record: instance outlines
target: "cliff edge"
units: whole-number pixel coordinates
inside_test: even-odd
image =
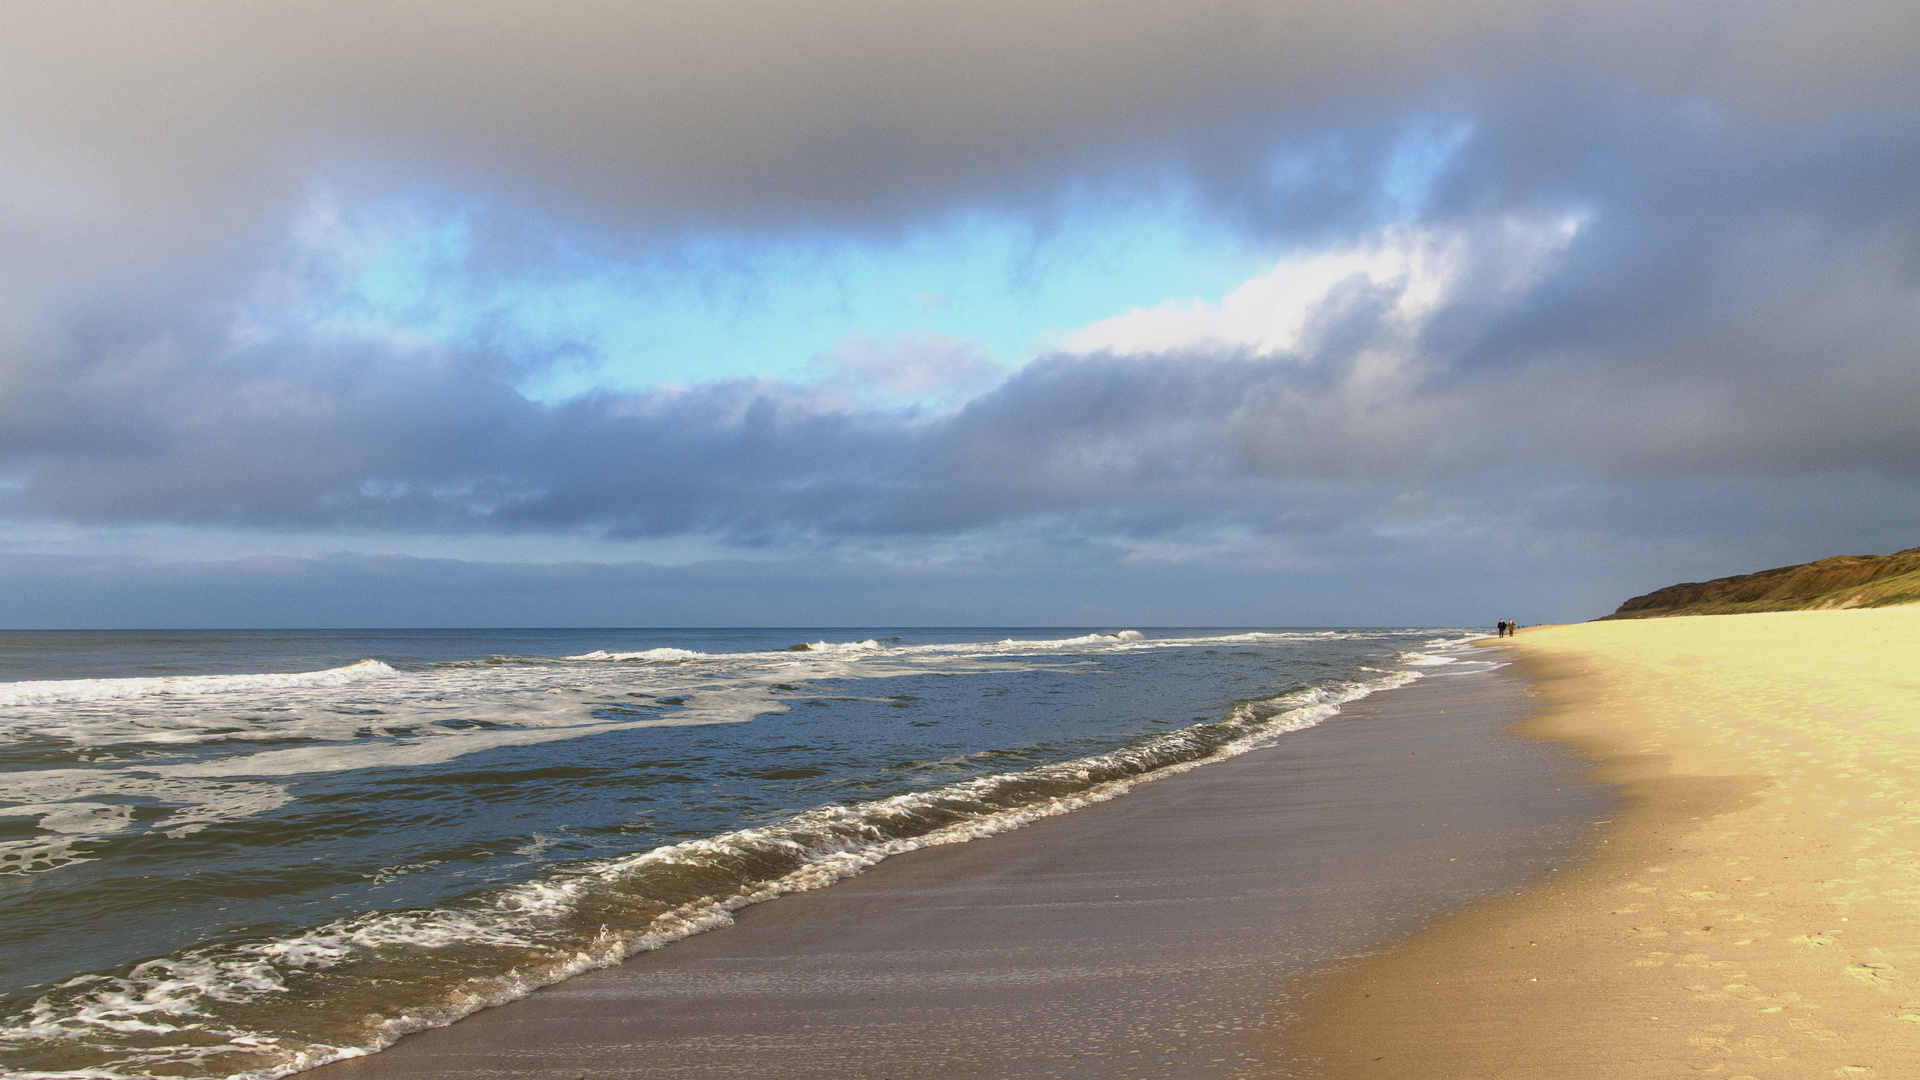
[[[1818,561],[1696,583],[1682,583],[1629,599],[1605,619],[1615,619],[1793,610],[1869,607],[1920,601],[1920,546],[1888,555],[1835,556]]]

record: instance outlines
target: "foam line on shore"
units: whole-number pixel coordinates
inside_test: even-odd
[[[1423,678],[1259,750],[979,844],[927,847],[834,887],[746,913],[738,926],[578,978],[443,1029],[416,1034],[383,1053],[323,1067],[326,1080],[450,1080],[497,1071],[535,1080],[571,1080],[644,1062],[664,1076],[720,1080],[778,1061],[791,1080],[837,1080],[848,1075],[1269,1077],[1276,1074],[1255,1040],[1305,973],[1489,895],[1503,894],[1564,858],[1612,801],[1596,789],[1567,782],[1569,765],[1557,748],[1515,740],[1502,729],[1532,706],[1520,680],[1465,663],[1469,675]]]
[[[0,1040],[113,1044],[144,1070],[197,1068],[213,1057],[241,1063],[231,1076],[273,1078],[380,1049],[406,1033],[448,1024],[474,1011],[524,997],[536,989],[730,922],[734,911],[786,894],[822,888],[904,852],[987,837],[1114,799],[1139,785],[1234,757],[1335,716],[1346,703],[1422,678],[1418,671],[1400,671],[1365,680],[1331,682],[1264,700],[1237,703],[1226,718],[1164,733],[1112,752],[852,806],[828,805],[783,822],[592,863],[456,908],[372,913],[284,938],[236,945],[214,944],[140,964],[122,975],[83,975],[55,988],[0,1027]],[[233,1017],[251,1002],[283,994],[292,982],[344,1011],[319,1024],[339,1042],[284,1038],[246,1043]],[[376,1018],[353,993],[313,993],[321,981],[363,982],[388,966],[448,987],[436,1000],[415,1001],[404,1014]]]

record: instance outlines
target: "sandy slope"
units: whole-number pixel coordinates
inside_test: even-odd
[[[1548,706],[1525,730],[1573,743],[1632,799],[1593,861],[1563,873],[1547,887],[1461,915],[1324,983],[1303,1007],[1304,1020],[1286,1036],[1294,1049],[1318,1058],[1327,1077],[1920,1077],[1920,605],[1853,611],[1809,611],[1599,623],[1525,630],[1516,643]]]

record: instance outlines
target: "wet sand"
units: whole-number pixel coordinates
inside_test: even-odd
[[[1313,1074],[1330,1078],[1723,1078],[1902,1077],[1920,1072],[1920,616],[1914,605],[1884,609],[1708,616],[1523,630],[1518,647],[1548,704],[1525,730],[1577,746],[1628,799],[1595,859],[1538,891],[1469,911],[1322,983],[1300,1005],[1306,1020],[1277,1041],[1318,1061]]]
[[[1342,716],[1237,758],[1141,786],[1119,799],[980,841],[907,853],[824,890],[786,897],[741,911],[735,924],[576,978],[445,1028],[409,1036],[384,1053],[315,1069],[321,1080],[459,1077],[882,1077],[1267,1076],[1291,1071],[1272,1034],[1290,1019],[1289,1001],[1315,970],[1411,932],[1438,915],[1551,878],[1590,842],[1615,801],[1608,792],[1573,780],[1580,768],[1555,744],[1518,738],[1505,730],[1534,706],[1526,684],[1508,671],[1435,677],[1352,704]]]

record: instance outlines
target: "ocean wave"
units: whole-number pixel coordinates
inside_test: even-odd
[[[204,695],[246,691],[339,686],[396,674],[393,668],[377,660],[367,659],[341,667],[310,672],[84,679],[0,683],[0,706],[61,704],[161,696]]]
[[[836,643],[823,641],[808,643],[799,643],[788,647],[788,652],[841,653],[866,653],[883,651],[886,647],[873,638],[858,642]]]
[[[840,643],[824,641],[797,643],[779,651],[718,654],[668,647],[634,651],[596,650],[562,658],[567,661],[590,662],[624,662],[628,661],[665,662],[692,660],[741,660],[778,656],[794,652],[817,653],[870,653],[886,651],[887,646],[874,638],[862,641]]]
[[[1398,671],[1368,680],[1327,683],[1265,700],[1237,702],[1223,718],[1154,735],[1109,752],[857,804],[823,806],[775,823],[570,867],[467,905],[422,910],[369,912],[275,940],[202,946],[111,974],[71,978],[0,1022],[0,1041],[42,1047],[78,1068],[62,1075],[132,1077],[193,1071],[233,1077],[277,1077],[383,1048],[410,1031],[439,1026],[577,974],[730,922],[734,911],[781,895],[827,886],[901,852],[986,837],[1114,798],[1136,786],[1242,753],[1332,717],[1349,701],[1420,678],[1416,671]],[[303,1030],[257,1030],[258,1005],[291,991],[315,1005],[299,1012]]]
[[[970,641],[905,645],[899,637],[846,642],[818,641],[796,643],[780,650],[713,653],[666,647],[641,650],[595,650],[561,658],[570,662],[666,662],[694,660],[748,663],[773,659],[789,660],[797,653],[851,659],[866,657],[933,656],[990,658],[1024,650],[1053,650],[1090,647],[1101,648],[1175,648],[1248,642],[1361,640],[1384,632],[1375,631],[1321,630],[1307,631],[1250,631],[1194,637],[1150,637],[1138,630],[1128,629],[1115,632],[1097,632],[1062,638],[1007,638],[995,641]],[[1429,644],[1449,644],[1455,639],[1439,639]],[[484,663],[503,662],[498,658]]]
[[[1142,642],[1147,640],[1144,634],[1135,630],[1124,630],[1116,633],[1093,633],[1069,638],[1055,639],[1005,639],[994,644],[1001,646],[1054,648],[1074,646]]]
[[[691,660],[712,658],[713,654],[669,647],[637,651],[618,651],[596,650],[582,654],[564,657],[567,661],[631,661],[664,662]]]
[[[1046,643],[1060,646],[1084,644],[1101,644],[1113,642],[1126,643],[1141,642],[1146,640],[1146,636],[1138,630],[1123,630],[1112,634],[1095,633],[1075,638],[1064,639]]]

